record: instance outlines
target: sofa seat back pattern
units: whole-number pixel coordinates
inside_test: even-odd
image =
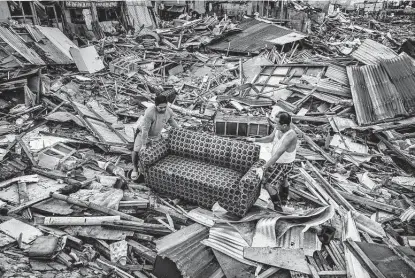
[[[192,202],[209,209],[217,202],[230,212],[239,216],[244,216],[257,199],[260,191],[260,181],[255,174],[255,168],[265,164],[259,157],[260,147],[254,144],[181,129],[172,129],[167,140],[156,142],[146,149],[140,156],[141,165],[144,169],[146,184],[157,191]]]

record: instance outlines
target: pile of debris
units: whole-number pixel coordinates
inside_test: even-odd
[[[259,19],[249,19],[238,26],[227,19],[220,21],[212,16],[197,20],[176,22],[156,32],[143,29],[135,35],[105,37],[88,47],[78,47],[56,28],[26,25],[0,27],[0,37],[2,45],[0,88],[1,137],[0,190],[0,273],[7,277],[195,277],[279,277],[285,273],[288,277],[413,277],[415,273],[414,176],[414,113],[415,60],[406,53],[396,53],[404,38],[384,33],[385,24],[380,24],[346,27],[347,23],[331,18],[313,27],[314,33],[308,35]],[[264,189],[253,208],[241,219],[231,215],[218,205],[206,209],[153,191],[142,180],[137,183],[129,179],[133,167],[130,158],[135,133],[144,111],[160,93],[167,96],[181,126],[187,129],[241,139],[251,136],[267,136],[272,130],[272,122],[280,111],[290,112],[299,141],[295,168],[290,177],[290,199],[283,212],[274,212],[268,195]],[[261,144],[261,159],[270,159],[270,144]],[[22,40],[19,29],[23,28],[31,37]],[[376,42],[379,38],[389,40],[393,46]],[[263,36],[256,40],[255,30]],[[355,17],[354,22],[365,21]]]

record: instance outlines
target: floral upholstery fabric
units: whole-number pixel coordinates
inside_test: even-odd
[[[140,161],[144,159],[144,166],[146,182],[151,188],[164,193],[170,194],[174,197],[181,198],[209,209],[217,202],[228,211],[239,216],[244,216],[259,196],[260,188],[260,182],[256,176],[253,168],[265,162],[259,160],[259,146],[249,143],[181,129],[171,129],[169,136],[168,143],[160,146],[161,150],[157,152],[150,152],[144,156],[140,156]]]

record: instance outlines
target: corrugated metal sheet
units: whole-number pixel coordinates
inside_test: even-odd
[[[196,278],[201,277],[208,277],[214,274],[220,267],[215,258],[211,249],[200,243],[202,240],[207,238],[209,233],[207,228],[201,225],[196,223],[164,237],[156,241],[156,250],[158,251],[158,255],[164,258],[166,257],[173,261],[183,276],[186,277]]]
[[[348,78],[349,78],[353,100],[357,118],[359,125],[372,123],[375,122],[376,118],[372,111],[373,111],[373,106],[371,101],[370,96],[367,92],[368,90],[366,86],[364,75],[361,70],[357,67],[347,67]]]
[[[22,39],[17,35],[12,33],[11,31],[4,27],[0,26],[0,35],[1,39],[5,42],[11,47],[28,61],[32,64],[37,65],[45,65],[45,64],[41,57],[33,50],[26,46],[26,45]]]
[[[384,59],[391,59],[397,57],[397,54],[391,49],[381,44],[370,39],[366,39],[351,55],[352,57],[361,62],[368,65],[372,65],[377,63]]]
[[[258,266],[255,262],[245,259],[243,255],[243,247],[249,247],[248,243],[244,240],[239,232],[233,227],[227,224],[217,224],[211,228],[209,232],[209,238],[202,241],[203,244],[219,251],[245,264],[253,266]]]
[[[368,66],[347,68],[350,82],[354,85],[351,86],[353,99],[356,109],[357,116],[359,124],[366,124],[381,120],[389,119],[408,114],[404,106],[404,101],[400,94],[390,80],[384,68],[379,65],[370,65]],[[355,84],[355,77],[358,80],[358,84]]]
[[[350,86],[347,74],[346,67],[330,64],[327,69],[325,75],[327,77],[337,82],[346,86]]]
[[[395,85],[397,90],[401,96],[404,102],[405,107],[408,112],[415,112],[415,67],[412,62],[412,60],[409,56],[405,54],[393,59],[381,61],[381,65],[384,67],[390,78],[392,83]]]
[[[239,29],[240,27],[243,31],[229,36],[216,43],[211,44],[208,48],[220,51],[228,51],[228,47],[230,52],[255,53],[267,46],[272,47],[273,44],[279,44],[284,41],[278,41],[279,38],[289,39],[293,41],[304,39],[305,35],[299,32],[280,26],[270,24],[253,19],[250,19],[240,24]]]
[[[144,24],[145,27],[151,27],[155,26],[155,24],[152,19],[150,15],[145,1],[135,0],[127,0],[126,3],[127,10],[130,21],[133,25],[133,26],[137,28]]]
[[[301,233],[305,226],[296,226],[288,230],[284,235],[277,239],[277,243],[276,246],[281,248],[292,249],[304,249],[305,255],[312,256],[315,250],[321,250],[321,243],[318,238],[316,233],[309,230],[305,233]]]
[[[323,78],[319,79],[316,77],[309,76],[305,75],[303,75],[301,79],[306,81],[314,86],[315,85],[317,85],[317,90],[320,91],[345,97],[351,97],[351,92],[350,87],[344,86],[339,83],[335,81],[333,81],[327,78]]]

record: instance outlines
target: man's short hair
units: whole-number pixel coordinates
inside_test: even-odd
[[[291,115],[286,112],[280,112],[278,115],[279,122],[281,125],[285,124],[289,125],[291,122]]]
[[[166,104],[168,103],[167,98],[167,97],[163,95],[158,95],[160,96],[156,96],[155,101],[155,105],[158,106],[160,104],[166,103]]]

